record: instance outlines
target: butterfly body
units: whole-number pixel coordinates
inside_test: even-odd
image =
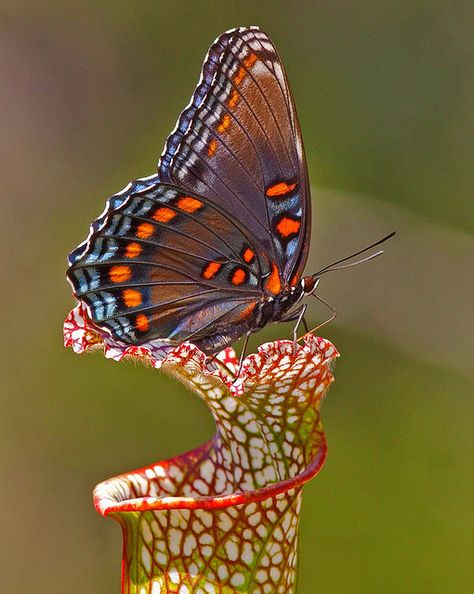
[[[252,310],[252,313],[244,324],[237,324],[233,329],[226,325],[218,329],[212,334],[200,340],[194,341],[197,346],[204,352],[209,355],[214,354],[229,346],[237,339],[243,335],[255,333],[259,331],[269,324],[274,323],[296,320],[301,312],[301,309],[294,310],[295,305],[301,300],[304,295],[303,282],[299,286],[287,288],[275,297],[264,295]]]
[[[211,47],[203,65],[201,78],[189,104],[179,117],[176,127],[166,142],[156,174],[133,182],[122,191],[110,198],[103,214],[92,223],[89,237],[70,254],[67,276],[77,297],[85,306],[92,324],[118,342],[138,345],[158,341],[177,343],[190,340],[208,354],[216,353],[240,337],[259,330],[269,323],[299,319],[302,311],[297,302],[312,289],[311,277],[301,278],[309,248],[310,222],[310,193],[302,140],[294,104],[281,60],[268,36],[256,27],[236,29],[222,34]]]

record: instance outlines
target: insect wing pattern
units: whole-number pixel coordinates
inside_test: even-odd
[[[184,193],[175,187],[157,182],[141,191],[129,193],[120,205],[110,210],[97,230],[92,233],[83,254],[71,256],[75,261],[68,273],[77,297],[85,303],[95,324],[128,343],[140,343],[158,337],[180,342],[193,336],[196,340],[209,332],[209,325],[214,325],[213,331],[241,318],[244,312],[253,306],[261,295],[260,282],[262,265],[257,249],[251,242],[250,234],[244,235],[228,216],[205,199]]]
[[[244,222],[277,266],[282,279],[295,282],[300,277],[306,261],[310,232],[310,200],[308,179],[302,139],[295,108],[282,63],[273,44],[266,34],[257,27],[238,29],[222,34],[211,47],[203,66],[201,79],[188,107],[181,114],[174,132],[170,135],[158,165],[160,179],[207,197],[221,205],[236,219]]]
[[[210,49],[204,64],[201,79],[188,107],[182,112],[175,130],[168,139],[158,165],[158,174],[132,182],[126,189],[110,198],[102,215],[92,223],[88,239],[70,254],[68,276],[75,294],[86,306],[92,323],[115,339],[132,345],[161,340],[178,343],[189,339],[210,353],[221,349],[252,327],[252,320],[258,301],[265,295],[278,295],[284,286],[298,282],[306,260],[310,218],[307,174],[302,142],[293,102],[279,57],[269,38],[257,28],[243,28],[222,34]]]

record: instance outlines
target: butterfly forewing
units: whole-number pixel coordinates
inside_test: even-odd
[[[268,36],[257,28],[235,30],[221,35],[212,46],[203,67],[203,75],[189,106],[180,116],[176,129],[168,140],[159,164],[159,175],[163,181],[168,181],[209,198],[221,205],[239,220],[244,220],[247,226],[276,264],[284,281],[295,282],[300,276],[306,260],[307,248],[303,243],[309,232],[310,216],[309,189],[302,140],[294,105],[280,58]]]

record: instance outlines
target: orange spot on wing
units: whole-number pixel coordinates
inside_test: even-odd
[[[209,157],[213,157],[216,152],[217,148],[217,141],[216,139],[212,139],[209,144],[208,147],[207,152]]]
[[[116,283],[120,283],[128,281],[131,277],[131,270],[128,266],[120,265],[112,266],[109,271],[109,277],[112,282]]]
[[[242,312],[240,315],[240,319],[244,320],[251,316],[255,309],[256,305],[256,303],[252,303],[246,307]]]
[[[281,282],[279,272],[277,267],[273,261],[272,263],[272,270],[265,284],[265,288],[270,292],[275,295],[279,294],[281,290]]]
[[[250,68],[257,62],[258,58],[256,54],[255,53],[251,53],[248,57],[245,58],[243,62],[246,68]]]
[[[192,197],[188,196],[184,196],[179,199],[177,205],[180,209],[188,213],[193,213],[198,210],[203,206],[202,202]]]
[[[294,274],[290,281],[290,286],[292,287],[296,286],[299,282],[301,277],[301,274],[298,272]]]
[[[136,316],[135,323],[135,328],[140,331],[143,332],[147,332],[149,329],[149,322],[147,317],[143,314],[139,314]]]
[[[126,246],[126,250],[125,253],[126,257],[131,259],[136,257],[140,255],[142,248],[140,244],[136,242],[131,242]]]
[[[142,223],[137,227],[136,236],[142,239],[147,239],[152,235],[154,231],[154,227],[152,224],[148,223]]]
[[[253,259],[255,255],[255,254],[250,248],[246,248],[242,256],[243,258],[246,263],[250,263]]]
[[[211,279],[215,277],[221,268],[222,267],[222,263],[212,261],[207,264],[203,271],[202,275],[207,279]]]
[[[297,234],[300,228],[300,221],[287,217],[283,217],[279,222],[276,227],[277,230],[281,237],[286,238],[293,234]]]
[[[267,188],[265,192],[266,196],[269,197],[285,196],[296,188],[297,184],[296,182],[294,183],[288,184],[285,182],[279,182]]]
[[[161,223],[167,223],[176,217],[176,212],[173,210],[169,208],[165,207],[159,207],[155,212],[153,215],[153,219]]]
[[[245,77],[247,73],[244,67],[241,66],[234,77],[234,82],[237,86],[238,85],[242,82]]]
[[[231,118],[229,114],[224,114],[224,115],[217,129],[217,133],[222,133],[229,127]]]
[[[234,109],[236,106],[239,100],[239,94],[237,90],[233,89],[230,97],[227,104],[229,108],[230,109]]]
[[[241,268],[237,268],[234,272],[232,276],[231,281],[233,285],[238,286],[244,283],[246,279],[246,274],[245,270]]]
[[[131,308],[132,307],[136,307],[142,304],[142,296],[140,292],[136,290],[130,289],[125,289],[122,294],[123,300],[126,306]]]

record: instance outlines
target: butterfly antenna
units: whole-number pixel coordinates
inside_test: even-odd
[[[343,269],[350,268],[369,261],[383,254],[383,249],[367,257],[352,263],[342,266],[338,266],[338,265],[366,252],[383,243],[395,235],[397,232],[393,232],[367,247],[335,262],[323,268],[311,276],[315,279],[325,273]],[[315,295],[314,295],[317,299],[321,299]]]
[[[234,380],[233,383],[235,383],[238,379],[240,375],[245,357],[247,349],[249,338],[252,332],[248,331],[245,336],[243,345],[241,353],[239,359],[239,363],[237,372]]]

